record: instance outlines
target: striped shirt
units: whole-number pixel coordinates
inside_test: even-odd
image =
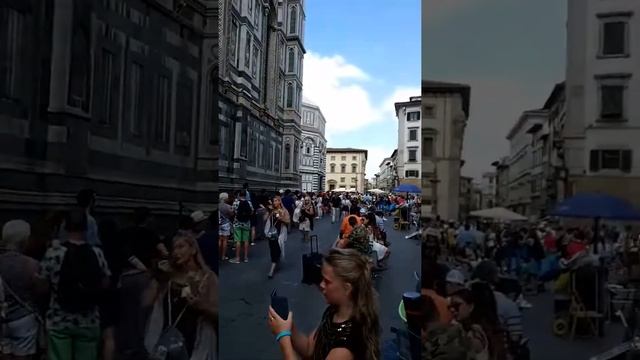
[[[523,322],[522,315],[518,306],[515,302],[511,300],[505,295],[503,293],[494,291],[494,295],[496,300],[498,316],[503,327],[507,331],[512,339],[520,339],[523,335]]]

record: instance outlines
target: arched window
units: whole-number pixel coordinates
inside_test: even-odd
[[[287,72],[292,73],[295,71],[295,55],[294,50],[293,48],[289,48],[288,51],[288,65]]]
[[[352,169],[352,173],[356,173],[357,171],[357,164],[352,164],[351,167]]]
[[[341,164],[341,173],[346,173],[346,164]]]
[[[288,84],[287,82],[286,93],[286,107],[288,108],[292,108],[294,101],[293,103],[294,90],[293,83],[289,82]]]
[[[336,165],[334,164],[330,164],[330,171],[331,173],[335,173],[335,169]]]
[[[291,9],[290,14],[289,33],[292,34],[296,34],[297,32],[297,9],[294,5]]]

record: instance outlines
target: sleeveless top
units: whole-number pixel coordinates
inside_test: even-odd
[[[365,347],[364,340],[358,331],[360,327],[356,325],[354,321],[350,319],[344,322],[336,323],[332,321],[335,311],[329,306],[325,311],[322,318],[321,323],[317,331],[316,340],[316,345],[319,337],[322,336],[325,342],[320,350],[320,357],[314,357],[314,360],[324,360],[333,349],[338,348],[347,348],[353,355],[354,359],[365,359]]]

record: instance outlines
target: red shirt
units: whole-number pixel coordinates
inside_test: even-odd
[[[544,238],[544,247],[547,252],[555,252],[557,249],[556,245],[557,245],[556,241],[557,241],[555,237],[551,234],[547,234]]]
[[[567,246],[567,255],[569,259],[576,255],[578,253],[585,250],[586,248],[586,244],[574,240],[570,242]]]

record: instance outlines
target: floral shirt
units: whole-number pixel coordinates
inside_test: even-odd
[[[349,235],[349,247],[357,250],[364,255],[368,255],[371,253],[372,249],[369,239],[368,233],[366,227],[361,224],[357,224],[353,229]]]
[[[54,241],[53,245],[49,248],[40,264],[39,277],[48,281],[51,287],[51,295],[49,307],[46,315],[47,329],[58,329],[82,327],[95,327],[99,326],[100,318],[99,312],[97,307],[92,311],[84,313],[69,313],[61,309],[57,297],[58,286],[60,279],[60,272],[67,248],[58,241]],[[103,253],[99,248],[93,247],[100,266],[106,278],[111,275],[109,268]]]

